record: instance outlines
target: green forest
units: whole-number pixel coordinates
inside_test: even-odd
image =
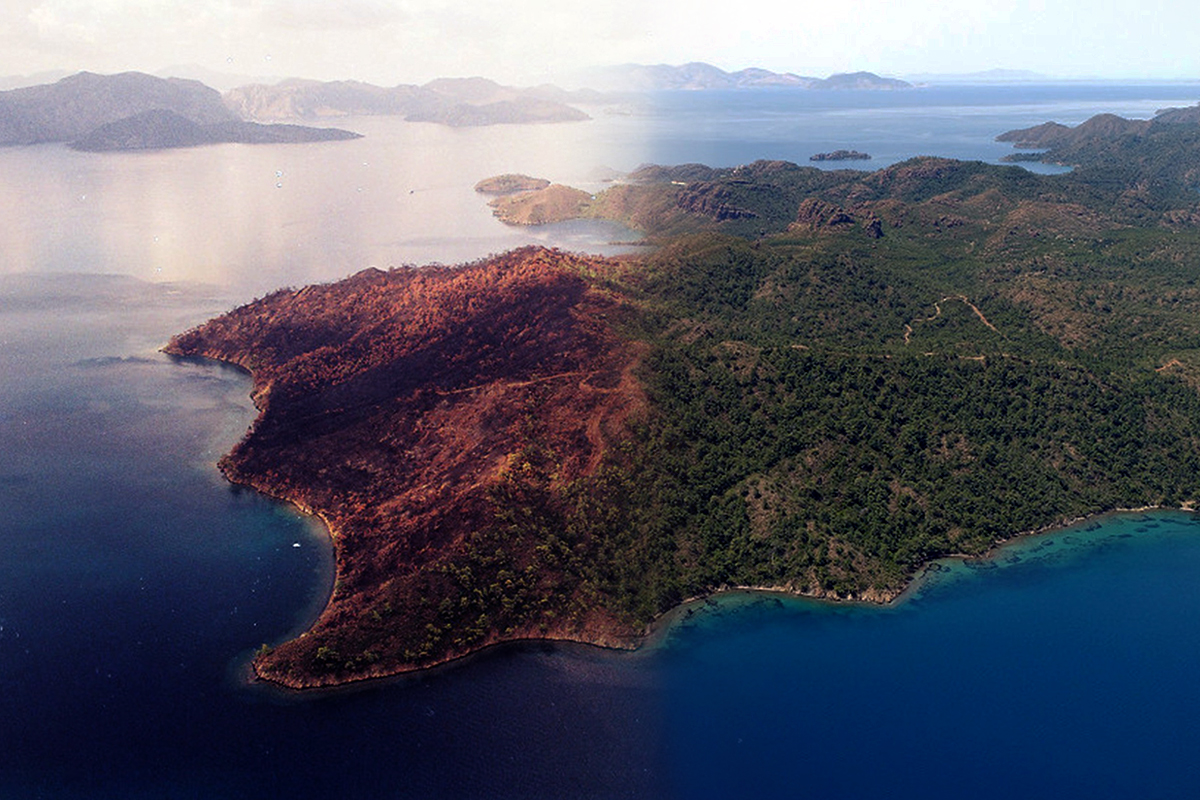
[[[1193,131],[1115,128],[1109,140],[1076,140],[1077,169],[1050,177],[1017,168],[922,157],[873,172],[828,171],[771,161],[735,168],[647,167],[589,201],[580,213],[622,220],[658,244],[651,254],[610,261],[530,248],[454,269],[366,271],[336,284],[281,291],[177,337],[168,351],[234,361],[253,371],[261,418],[222,465],[228,477],[323,514],[334,536],[339,578],[327,608],[305,636],[261,650],[254,664],[260,677],[301,688],[421,669],[502,641],[547,637],[629,647],[663,613],[690,598],[736,587],[770,588],[833,599],[885,602],[896,597],[929,560],[952,554],[979,555],[1011,537],[1119,508],[1191,507],[1200,497],[1200,211]]]

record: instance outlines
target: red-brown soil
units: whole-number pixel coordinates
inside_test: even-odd
[[[640,349],[613,332],[623,307],[601,289],[595,275],[615,269],[610,263],[529,247],[466,267],[363,271],[339,283],[276,292],[172,339],[167,352],[235,362],[252,372],[259,417],[245,439],[220,463],[227,477],[321,515],[330,529],[336,552],[336,585],[327,605],[308,633],[259,654],[253,666],[260,677],[293,688],[320,686],[402,672],[455,658],[493,643],[524,638],[557,638],[620,646],[633,642],[641,630],[609,610],[589,571],[595,528],[577,522],[604,489],[600,474],[646,401],[633,373]]]

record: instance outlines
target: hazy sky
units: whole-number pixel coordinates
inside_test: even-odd
[[[995,68],[1028,69],[1059,76],[1200,78],[1200,16],[1190,0],[961,0],[951,3],[922,0],[799,0],[759,2],[692,0],[229,0],[0,0],[0,75],[18,75],[59,68],[111,72],[134,69],[152,72],[169,65],[196,64],[211,69],[250,75],[295,75],[322,79],[355,78],[385,85],[449,76],[484,75],[515,84],[564,77],[570,68],[609,63],[678,63],[700,59],[727,69],[756,66],[811,75],[863,69],[891,76],[923,72],[967,72]]]

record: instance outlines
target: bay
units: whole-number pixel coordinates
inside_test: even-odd
[[[1126,515],[1021,544],[988,564],[944,566],[901,605],[878,609],[739,595],[680,611],[652,644],[632,655],[574,647],[505,647],[433,673],[361,690],[300,700],[243,685],[241,669],[254,648],[300,631],[326,597],[332,579],[329,544],[319,527],[282,506],[224,484],[214,466],[253,418],[246,375],[217,365],[173,362],[157,352],[170,335],[275,287],[334,279],[372,265],[460,261],[531,242],[611,252],[630,232],[580,224],[533,231],[501,226],[471,186],[486,175],[515,170],[599,190],[609,169],[626,171],[645,161],[704,161],[720,166],[850,147],[873,153],[872,168],[923,153],[997,160],[1009,150],[991,141],[997,132],[1053,119],[1071,124],[1103,110],[1146,117],[1157,107],[1195,102],[1197,87],[1080,85],[808,96],[677,93],[577,126],[516,126],[458,131],[379,118],[338,122],[368,134],[362,141],[290,148],[226,145],[185,151],[95,155],[49,146],[0,151],[0,551],[0,796],[62,798],[329,796],[350,792],[362,797],[711,797],[769,792],[832,797],[977,795],[1171,797],[1196,784],[1194,720],[1200,701],[1189,679],[1198,655],[1200,540],[1190,514]]]

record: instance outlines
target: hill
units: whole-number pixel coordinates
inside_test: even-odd
[[[70,144],[73,149],[92,152],[161,149],[223,143],[272,144],[307,143],[321,141],[337,141],[360,138],[359,134],[335,128],[318,128],[279,124],[269,125],[238,121],[230,121],[201,125],[172,112],[163,110],[153,110],[101,126]]]
[[[983,554],[1004,538],[1119,507],[1191,506],[1200,499],[1200,291],[1195,287],[1196,201],[1146,215],[1123,204],[1130,186],[1104,187],[1073,175],[1041,176],[1016,168],[925,157],[869,174],[763,161],[730,171],[697,165],[644,168],[633,183],[609,189],[591,207],[645,222],[663,244],[651,257],[610,262],[532,248],[463,267],[368,271],[334,284],[277,292],[172,339],[168,352],[233,361],[252,371],[260,416],[244,441],[220,463],[227,476],[322,515],[334,536],[338,580],[327,607],[306,636],[261,650],[254,668],[266,680],[297,688],[330,685],[427,667],[495,643],[538,637],[632,647],[657,617],[683,600],[732,587],[764,587],[830,599],[884,601],[896,596],[929,560],[949,554]]]
[[[225,106],[219,93],[196,81],[159,78],[135,72],[103,76],[84,72],[54,83],[0,92],[0,145],[21,145],[69,141],[75,149],[87,151],[135,150],[193,146],[223,142],[276,143],[323,141],[357,138],[357,134],[335,129],[302,128],[297,126],[263,126],[244,122]]]
[[[1015,161],[1038,161],[1076,167],[1072,179],[1111,196],[1129,217],[1146,220],[1153,215],[1190,209],[1200,188],[1200,117],[1194,108],[1163,110],[1152,120],[1129,120],[1110,114],[1097,115],[1074,127],[1050,123],[1002,134],[996,139],[1011,142],[1018,148],[1037,148],[1042,152],[1013,154],[1009,159]]]
[[[607,589],[595,569],[607,546],[590,511],[605,508],[620,443],[646,402],[633,376],[641,350],[613,332],[622,304],[590,279],[604,264],[529,248],[467,267],[366,271],[337,284],[276,293],[172,340],[167,352],[228,360],[252,371],[260,417],[250,435],[220,463],[226,476],[319,513],[329,526],[337,548],[338,588],[310,634],[263,654],[255,664],[260,676],[291,686],[319,685],[437,662],[501,640],[534,637],[569,638],[615,645],[632,642],[639,629],[595,598]]]
[[[84,72],[60,80],[55,83],[0,92],[0,145],[13,145],[71,141],[83,137],[98,127],[150,111],[166,110],[197,124],[211,124],[236,120],[236,116],[226,108],[219,93],[195,81],[159,78],[134,72],[105,76]]]
[[[552,184],[544,187],[500,196],[490,202],[494,215],[507,224],[533,226],[563,221],[582,217],[593,197],[582,190],[558,184]]]
[[[403,84],[389,88],[353,81],[327,82],[288,80],[271,86],[258,84],[239,87],[224,94],[226,104],[242,118],[261,121],[282,120],[312,120],[351,115],[379,115],[400,116],[410,121],[434,122],[455,127],[578,121],[589,119],[587,114],[567,104],[573,102],[596,102],[601,96],[586,92],[572,93],[550,87],[524,88],[508,87],[479,77],[462,79],[438,79],[421,86]]]
[[[886,78],[867,72],[836,74],[824,79],[788,73],[778,73],[760,68],[750,68],[728,72],[702,61],[675,66],[663,64],[655,65],[627,64],[595,71],[588,79],[602,88],[619,91],[707,90],[754,89],[769,88],[869,90],[911,88],[911,84],[901,80]]]

